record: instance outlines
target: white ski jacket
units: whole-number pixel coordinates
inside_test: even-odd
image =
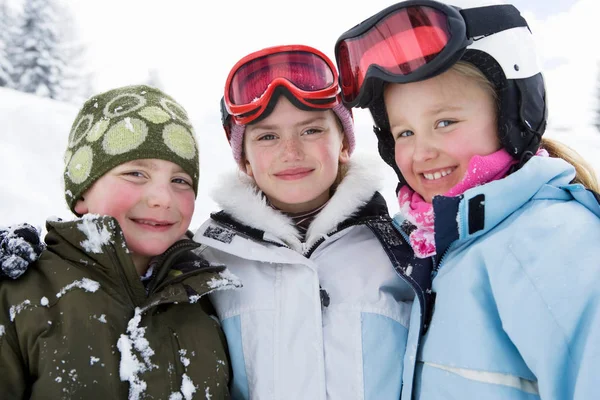
[[[405,275],[406,265],[400,266],[392,249],[404,240],[392,227],[384,199],[377,191],[380,179],[376,167],[369,162],[352,160],[347,174],[326,206],[311,223],[304,244],[290,218],[269,206],[261,192],[250,179],[237,173],[225,178],[213,198],[224,210],[212,215],[195,234],[194,239],[203,244],[200,251],[207,260],[223,263],[242,280],[241,290],[216,292],[211,297],[227,337],[233,371],[232,395],[234,399],[310,399],[371,400],[399,399],[402,385],[403,361],[410,312],[415,293]]]

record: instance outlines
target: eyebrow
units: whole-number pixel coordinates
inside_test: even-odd
[[[426,113],[430,115],[435,115],[439,114],[443,112],[452,111],[461,111],[463,108],[459,106],[449,105],[442,105],[435,107],[431,110]]]
[[[157,164],[152,161],[151,161],[140,159],[136,160],[132,160],[131,163],[134,166],[144,167],[152,170],[156,170],[157,168]],[[185,170],[179,165],[175,163],[174,164],[176,165],[176,169],[172,172],[175,173],[185,172]]]
[[[137,159],[139,160],[133,160],[131,161],[131,165],[149,168],[150,169],[156,169],[156,164],[150,161],[145,160],[141,160]]]
[[[295,127],[307,125],[317,122],[325,121],[327,117],[321,116],[317,116],[315,117],[311,117],[304,120],[298,122],[293,125]],[[254,125],[249,125],[249,127],[253,126],[252,130],[256,129],[265,130],[276,130],[279,126],[275,124],[264,124],[258,123]]]

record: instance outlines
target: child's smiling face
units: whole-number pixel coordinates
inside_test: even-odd
[[[463,179],[471,159],[475,155],[488,155],[500,149],[500,144],[497,134],[496,103],[490,91],[479,83],[451,69],[444,73],[428,80],[405,84],[391,84],[386,87],[384,96],[392,134],[395,140],[395,157],[396,163],[409,186],[423,197],[427,202],[431,202],[434,196],[446,193]]]
[[[126,162],[112,169],[98,179],[76,204],[75,209],[79,214],[95,214],[112,216],[117,220],[124,234],[127,245],[132,254],[138,272],[145,270],[151,257],[161,254],[184,235],[190,224],[195,204],[195,197],[192,178],[178,165],[172,162],[158,159],[145,159]]]

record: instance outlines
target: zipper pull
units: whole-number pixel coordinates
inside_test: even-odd
[[[330,302],[330,297],[327,291],[320,286],[319,287],[320,296],[322,308],[325,308],[329,306]]]
[[[306,242],[302,242],[301,246],[301,250],[303,255],[306,255],[307,251],[308,251],[307,244]]]

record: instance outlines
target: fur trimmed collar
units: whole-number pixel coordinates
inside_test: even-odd
[[[301,252],[303,248],[308,248],[324,235],[332,231],[341,223],[350,217],[370,200],[377,190],[381,189],[382,180],[378,160],[362,155],[355,155],[348,164],[348,171],[325,207],[314,219],[308,229],[304,247],[300,239],[300,235],[291,218],[277,210],[269,206],[265,197],[252,179],[238,170],[224,175],[220,185],[215,188],[212,193],[213,200],[228,214],[243,224],[265,232],[278,238],[295,250]]]

